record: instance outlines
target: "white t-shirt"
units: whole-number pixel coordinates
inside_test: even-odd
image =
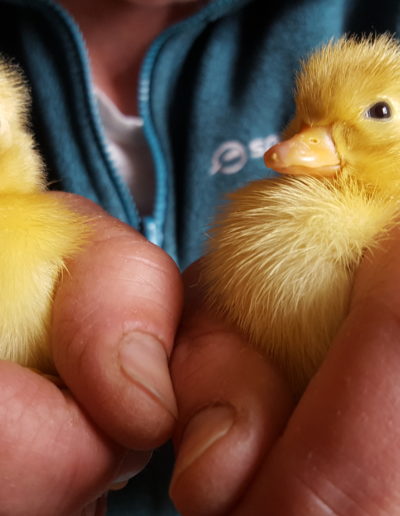
[[[140,117],[124,115],[102,91],[96,89],[95,94],[97,99],[99,112],[104,128],[111,156],[118,171],[127,184],[131,191],[139,212],[142,216],[151,214],[153,208],[155,183],[152,157],[143,132],[143,123]]]

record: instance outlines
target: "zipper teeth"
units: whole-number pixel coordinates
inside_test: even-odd
[[[51,8],[57,19],[67,30],[66,31],[74,44],[69,47],[75,52],[76,56],[74,60],[74,68],[78,73],[81,78],[81,82],[83,86],[86,102],[82,106],[88,106],[86,117],[94,135],[99,149],[115,187],[116,192],[123,207],[127,221],[131,225],[137,227],[140,223],[140,217],[134,202],[128,188],[119,174],[110,155],[101,127],[100,119],[97,107],[95,103],[91,88],[91,77],[88,67],[82,59],[83,55],[87,56],[88,52],[86,47],[84,38],[78,26],[71,19],[69,15],[60,5],[53,2],[53,0],[35,0],[35,8],[39,8],[46,16],[46,10],[43,9],[44,6]],[[26,0],[17,0],[18,4],[26,5]],[[11,3],[16,3],[15,0],[11,0]],[[74,51],[78,48],[78,52]]]
[[[144,132],[147,140],[154,160],[154,164],[156,179],[156,187],[154,209],[152,216],[145,218],[155,225],[158,234],[164,223],[166,216],[168,189],[168,171],[166,165],[166,160],[154,122],[151,110],[150,101],[150,94],[151,78],[157,58],[161,49],[168,40],[179,32],[196,25],[197,27],[216,20],[220,17],[228,10],[233,11],[234,8],[242,6],[253,0],[214,0],[200,11],[189,18],[174,25],[167,29],[159,36],[155,39],[150,47],[142,64],[139,78],[138,97],[139,112],[144,122]]]

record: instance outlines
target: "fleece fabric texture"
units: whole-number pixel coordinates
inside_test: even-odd
[[[226,193],[253,179],[274,175],[264,167],[262,156],[265,148],[274,142],[293,112],[292,92],[294,76],[300,60],[312,50],[328,40],[346,33],[395,32],[399,29],[400,5],[397,0],[381,0],[378,5],[372,0],[212,0],[195,16],[169,29],[152,44],[144,61],[138,91],[145,130],[156,168],[156,200],[153,215],[143,218],[139,217],[129,191],[120,178],[108,154],[102,129],[93,99],[85,46],[77,27],[64,11],[51,0],[0,0],[0,51],[22,66],[32,90],[33,100],[32,123],[45,160],[52,187],[78,193],[98,202],[112,214],[138,229],[172,255],[181,267],[185,267],[201,255],[209,224],[217,207]],[[170,447],[155,452],[151,465],[122,491],[111,496],[109,515],[171,515],[176,513],[166,495],[172,457]]]

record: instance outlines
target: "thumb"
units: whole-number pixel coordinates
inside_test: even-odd
[[[169,373],[168,363],[182,306],[182,291],[180,275],[174,262],[159,248],[153,245],[131,228],[108,215],[96,205],[76,196],[66,196],[68,201],[76,210],[92,217],[94,229],[91,240],[81,253],[68,264],[69,274],[64,275],[55,298],[52,331],[52,345],[56,366],[64,381],[95,422],[113,439],[127,447],[137,449],[151,449],[169,438],[176,416],[176,404]]]

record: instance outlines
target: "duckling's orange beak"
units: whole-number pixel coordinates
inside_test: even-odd
[[[271,147],[264,155],[265,164],[270,168],[282,174],[299,175],[307,175],[325,177],[334,176],[340,169],[340,159],[337,153],[329,128],[325,127],[306,127],[290,138]]]

